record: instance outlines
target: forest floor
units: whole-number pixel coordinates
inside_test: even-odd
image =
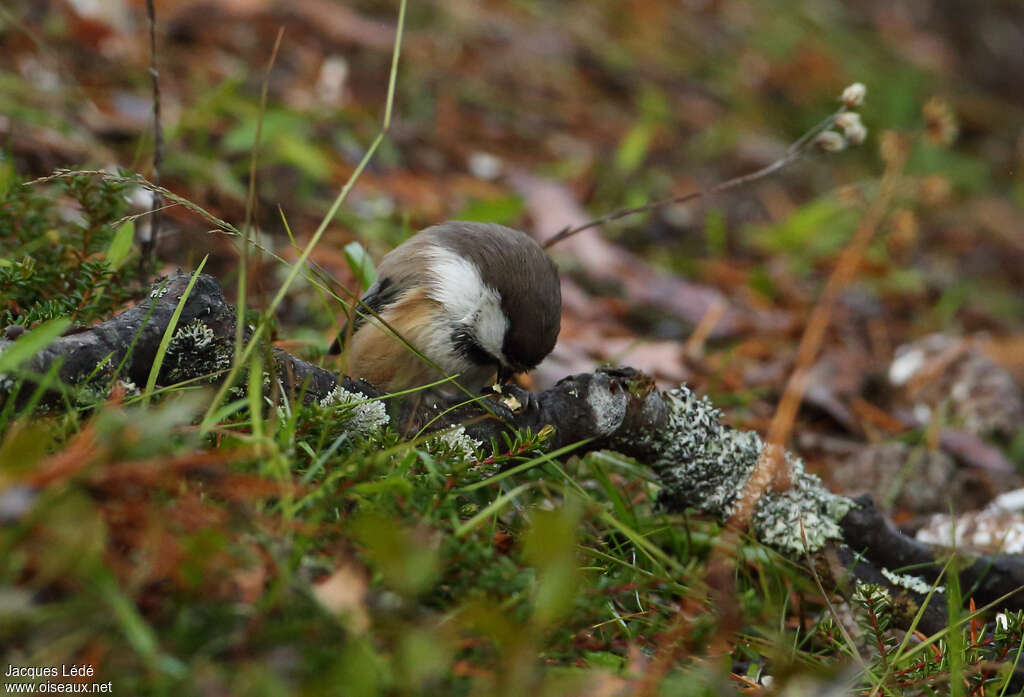
[[[210,273],[278,347],[337,372],[345,367],[325,354],[367,266],[418,229],[448,219],[493,221],[525,230],[539,239],[616,210],[703,190],[785,158],[790,145],[836,110],[844,87],[863,82],[866,141],[830,153],[811,146],[783,170],[748,185],[599,225],[549,249],[562,274],[563,315],[558,347],[522,384],[537,391],[605,364],[632,366],[668,390],[683,383],[721,409],[724,422],[782,442],[838,494],[870,493],[902,531],[926,541],[994,554],[1024,554],[1024,514],[1005,494],[1024,486],[1024,14],[1015,3],[984,3],[968,12],[946,0],[855,4],[578,0],[409,3],[394,72],[399,5],[379,0],[171,0],[155,2],[162,146],[155,149],[149,27],[143,0],[10,0],[0,7],[0,326],[36,349],[72,324],[88,327],[143,300],[155,280],[178,269]],[[641,464],[608,451],[550,459],[538,434],[521,434],[495,458],[440,439],[403,439],[390,427],[354,438],[331,405],[262,409],[258,380],[240,400],[199,384],[123,385],[42,408],[16,368],[30,352],[0,352],[0,389],[26,393],[0,405],[0,651],[10,667],[91,666],[88,677],[13,672],[5,681],[106,682],[115,694],[399,695],[1015,694],[1020,620],[971,610],[970,588],[949,604],[949,629],[931,638],[890,629],[876,598],[850,602],[823,590],[815,574],[749,537],[723,537],[721,519],[658,506],[659,480]],[[150,216],[153,197],[137,174],[175,194]],[[159,219],[154,265],[141,254]],[[108,174],[51,175],[59,168]]]

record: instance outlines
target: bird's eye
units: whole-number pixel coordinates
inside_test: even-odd
[[[495,357],[489,353],[481,346],[468,328],[464,326],[459,326],[453,330],[452,338],[452,342],[456,350],[460,352],[463,356],[476,365],[499,365],[500,361]]]

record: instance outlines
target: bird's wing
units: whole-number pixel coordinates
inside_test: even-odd
[[[435,236],[429,229],[410,238],[397,248],[383,258],[377,268],[378,280],[364,293],[349,319],[328,351],[333,354],[340,353],[347,339],[359,329],[367,318],[379,314],[390,305],[398,300],[406,290],[423,285],[428,282],[429,248],[436,244]]]
[[[396,284],[389,278],[379,278],[364,294],[353,309],[351,317],[342,328],[329,349],[329,354],[339,354],[348,338],[354,334],[365,322],[367,318],[379,313],[387,306],[396,300],[401,291],[400,285]]]

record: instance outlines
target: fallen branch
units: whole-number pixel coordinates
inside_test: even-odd
[[[49,371],[55,369],[61,386],[48,386],[42,403],[53,402],[69,391],[83,390],[87,392],[110,389],[116,380],[131,388],[145,384],[162,338],[177,305],[191,278],[190,274],[177,274],[154,285],[149,297],[138,305],[92,328],[63,336],[39,353],[23,367],[23,373],[37,377],[23,381],[16,394],[10,394],[14,380],[0,380],[0,403],[13,398],[18,406],[24,404]],[[200,274],[182,310],[175,333],[157,379],[157,384],[165,386],[190,381],[213,381],[225,373],[232,357],[236,318],[233,306],[227,302],[218,283],[211,276]],[[374,397],[379,395],[368,383],[343,378],[280,350],[273,349],[276,373],[289,398],[294,400],[304,388],[311,399],[325,396],[338,385]],[[0,339],[0,353],[12,342]]]

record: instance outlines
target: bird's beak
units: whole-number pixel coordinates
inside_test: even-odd
[[[527,372],[531,369],[526,366],[517,364],[508,365],[506,364],[501,364],[498,369],[498,383],[511,382],[515,375]]]

